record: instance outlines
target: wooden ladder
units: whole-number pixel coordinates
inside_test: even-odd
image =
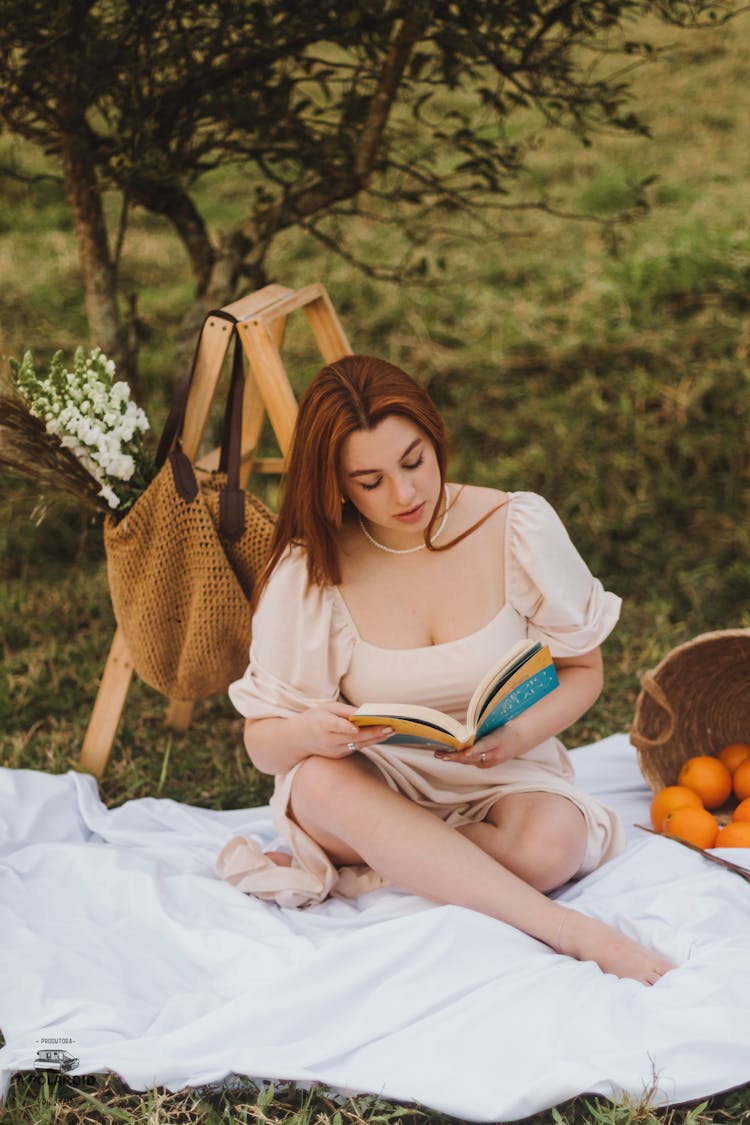
[[[319,282],[296,291],[273,283],[225,307],[234,318],[248,363],[243,404],[242,483],[244,488],[252,473],[284,473],[297,415],[297,404],[280,354],[289,314],[302,308],[325,364],[352,353],[349,343],[325,289]],[[104,772],[120,722],[133,673],[131,658],[121,628],[116,629],[83,743],[80,766],[100,778]],[[201,469],[217,469],[220,452],[217,448],[196,462],[230,339],[232,324],[221,317],[209,318],[203,328],[185,420],[182,442],[184,453]],[[266,413],[278,441],[282,457],[256,458],[256,451]],[[193,703],[171,700],[167,713],[167,723],[172,729],[185,731],[191,722]]]

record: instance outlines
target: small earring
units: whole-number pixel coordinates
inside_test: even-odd
[[[340,497],[340,502],[343,507],[347,502],[347,498],[342,495]]]

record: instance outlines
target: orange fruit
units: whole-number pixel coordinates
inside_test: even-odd
[[[699,796],[706,809],[714,809],[722,806],[732,792],[732,775],[726,766],[714,756],[704,755],[689,758],[683,765],[678,776],[678,784],[694,790]],[[747,794],[750,795],[750,783]]]
[[[715,840],[714,847],[727,847],[750,848],[750,822],[734,821],[721,828]]]
[[[744,742],[732,742],[723,748],[718,754],[718,758],[728,769],[733,774],[742,761],[750,758],[750,743]]]
[[[736,769],[732,778],[733,784],[734,792],[739,801],[743,801],[750,796],[750,760],[741,763]]]
[[[737,822],[750,822],[750,797],[743,799],[735,809],[732,815],[732,821]]]
[[[704,808],[681,807],[668,813],[664,821],[663,831],[665,835],[679,838],[704,849],[713,847],[719,828],[718,823],[713,815]]]
[[[666,787],[656,793],[651,803],[650,810],[650,816],[652,825],[657,832],[661,832],[666,814],[679,807],[692,807],[699,808],[703,807],[700,797],[694,791],[683,786],[674,785]]]

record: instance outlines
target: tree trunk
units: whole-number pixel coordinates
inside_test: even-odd
[[[153,213],[164,216],[174,227],[188,255],[198,297],[204,294],[210,282],[215,262],[215,253],[204,220],[187,191],[174,184],[141,177],[130,182],[129,188],[133,201]]]
[[[197,288],[195,300],[181,321],[177,343],[175,380],[179,381],[188,371],[199,333],[207,313],[213,309],[222,307],[266,285],[269,281],[262,262],[246,261],[249,244],[244,235],[236,232],[221,240],[221,244],[213,249],[213,262],[207,285],[203,291]]]
[[[110,253],[100,190],[90,146],[84,131],[74,127],[62,133],[60,151],[66,187],[73,215],[79,251],[91,343],[100,347],[117,365],[119,374],[127,379],[136,391],[137,373],[134,350],[128,348],[118,306],[116,274]]]

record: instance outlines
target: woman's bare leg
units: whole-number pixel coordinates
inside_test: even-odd
[[[574,803],[559,794],[535,792],[512,794],[497,800],[485,821],[462,826],[459,831],[498,862],[538,890],[548,892],[561,886],[578,873],[585,857],[588,834],[584,815]]]
[[[426,810],[390,789],[376,769],[359,756],[341,759],[307,758],[298,769],[292,791],[292,814],[299,825],[322,846],[335,864],[365,863],[387,880],[436,901],[467,907],[514,926],[563,953],[584,960],[594,960],[605,971],[651,984],[673,966],[664,958],[615,930],[551,900],[507,869],[469,839]]]

